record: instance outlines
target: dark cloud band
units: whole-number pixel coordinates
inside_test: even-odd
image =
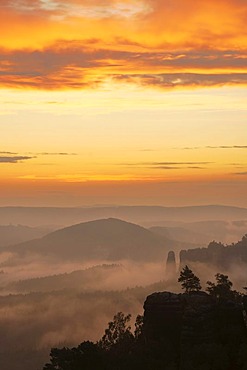
[[[247,73],[241,71],[247,70],[247,51],[227,51],[210,50],[170,52],[159,52],[155,51],[143,52],[133,52],[124,50],[92,49],[88,42],[75,42],[61,42],[42,50],[18,50],[12,51],[0,50],[0,86],[50,89],[69,88],[84,88],[92,86],[97,87],[107,78],[117,82],[125,82],[167,89],[181,87],[206,87],[226,85],[247,85]],[[128,73],[134,69],[141,71],[138,73]],[[163,73],[156,73],[157,69],[167,71]],[[99,72],[92,76],[91,69]],[[215,69],[220,70],[220,73],[211,73]],[[194,72],[181,73],[183,70],[190,70]],[[225,69],[234,71],[226,74]]]

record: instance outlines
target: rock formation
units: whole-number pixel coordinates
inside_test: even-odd
[[[168,254],[166,265],[166,279],[169,280],[174,280],[176,277],[176,264],[175,255],[174,251],[170,251]]]
[[[243,306],[239,303],[231,301],[217,302],[215,299],[204,292],[196,292],[189,294],[177,294],[166,292],[152,294],[148,296],[144,304],[144,333],[145,339],[149,346],[154,347],[168,358],[171,365],[174,368],[181,370],[200,369],[240,369],[241,358],[240,353],[242,347],[247,348],[247,333],[243,315]]]

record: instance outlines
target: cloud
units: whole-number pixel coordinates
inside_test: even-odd
[[[246,176],[247,176],[247,171],[243,172],[238,172],[234,173],[235,175]]]
[[[163,89],[205,87],[228,85],[247,85],[247,58],[245,25],[247,21],[247,0],[207,0],[185,0],[72,0],[2,0],[0,16],[2,34],[0,54],[0,86],[9,88],[56,89],[74,89],[99,88],[106,82],[118,82],[133,83],[143,86]]]
[[[39,153],[35,153],[38,155],[45,156],[74,156],[78,154],[76,153],[60,152],[43,152]]]
[[[135,0],[123,0],[119,1],[113,0],[83,0],[85,1],[71,0],[67,1],[63,0],[43,0],[45,1],[37,0],[3,0],[2,8],[3,7],[7,8],[13,12],[18,12],[22,14],[33,14],[37,13],[46,15],[46,17],[50,17],[56,15],[62,20],[72,16],[76,17],[97,18],[99,19],[107,17],[119,16],[126,17],[135,15],[147,8],[147,3]]]
[[[77,41],[71,42],[63,41],[55,44],[48,48],[40,50],[18,50],[8,51],[4,49],[0,49],[0,86],[49,89],[98,87],[106,81],[133,83],[144,86],[164,88],[213,86],[230,85],[247,85],[247,73],[242,72],[247,65],[247,51],[230,51],[226,52],[218,51],[181,51],[176,53],[151,51],[147,52],[92,48],[89,43]],[[214,69],[221,70],[221,72],[211,73]],[[161,69],[167,72],[161,73],[156,72]],[[136,69],[139,73],[128,73]],[[224,72],[230,68],[233,72]]]
[[[227,146],[221,145],[223,146],[208,146],[205,148],[214,149],[247,149],[247,145],[239,145]]]
[[[179,88],[186,87],[184,88],[207,87],[211,87],[227,85],[247,85],[247,73],[230,73],[226,74],[224,73],[220,74],[196,73],[167,73],[163,74],[143,74],[125,75],[121,75],[115,76],[115,79],[119,81],[135,83],[144,86],[163,88],[164,89]]]
[[[206,149],[204,148],[209,149],[247,149],[247,145],[223,145],[219,146],[213,146],[197,147],[184,147],[180,149],[187,150],[193,150]]]
[[[15,155],[19,153],[7,151],[0,151],[0,154],[4,154]]]
[[[204,169],[207,167],[197,166],[151,166],[147,168],[152,169],[160,169],[169,170],[186,169]]]
[[[0,156],[0,163],[19,163],[26,160],[32,159],[35,157],[25,156]]]
[[[212,162],[154,162],[151,164],[155,166],[158,165],[206,165],[214,163]]]
[[[119,165],[124,166],[126,166],[131,168],[136,167],[146,168],[153,169],[172,170],[183,169],[206,169],[205,165],[211,164],[214,162],[137,162],[135,163],[123,163]]]
[[[158,151],[156,149],[152,149],[146,148],[147,149],[143,148],[145,149],[140,149],[136,151],[143,152],[153,152]]]
[[[202,148],[200,147],[184,147],[182,148],[173,148],[175,149],[190,150],[197,150]]]
[[[164,166],[179,165],[206,165],[211,164],[214,162],[209,162],[203,161],[205,162],[145,162],[127,163],[121,163],[121,165],[126,165],[130,166],[141,165],[160,166]]]

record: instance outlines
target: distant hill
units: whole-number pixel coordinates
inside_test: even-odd
[[[197,246],[206,246],[213,240],[221,241],[223,243],[230,243],[235,242],[241,238],[243,234],[247,233],[247,221],[226,221],[212,220],[210,221],[186,222],[170,225],[170,222],[164,222],[164,226],[154,226],[150,228],[150,231],[165,236],[170,239],[174,240],[181,241],[188,243],[197,244]]]
[[[20,225],[0,225],[0,248],[3,247],[15,244],[42,237],[52,231],[50,228],[31,227]]]
[[[206,235],[193,231],[189,230],[184,227],[166,227],[154,226],[156,227],[151,227],[149,230],[156,234],[161,235],[168,238],[172,240],[181,241],[197,245],[198,246],[202,246],[208,243],[211,239]]]
[[[32,253],[37,255],[50,256],[60,259],[101,260],[107,260],[114,261],[124,259],[128,259],[136,261],[153,261],[162,258],[166,259],[167,251],[172,248],[181,246],[181,243],[177,243],[161,236],[153,234],[152,232],[140,226],[117,219],[109,218],[79,224],[55,231],[47,235],[43,238],[16,245],[6,249],[7,251],[16,253],[20,256],[30,256]]]
[[[81,222],[89,221],[104,218],[116,218],[140,224],[151,223],[154,225],[158,222],[167,221],[181,221],[190,222],[210,220],[247,220],[247,209],[243,208],[217,205],[209,205],[207,206],[168,207],[156,206],[127,206],[97,207],[66,208],[52,207],[0,207],[0,224],[5,224],[9,223],[16,224],[23,224],[31,226],[50,225],[61,226],[66,226]]]

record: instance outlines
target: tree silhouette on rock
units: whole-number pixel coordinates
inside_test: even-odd
[[[228,276],[220,273],[215,274],[216,282],[216,283],[210,282],[212,281],[207,281],[208,288],[207,286],[206,291],[212,296],[220,300],[226,300],[228,299],[237,301],[241,301],[242,299],[242,295],[238,292],[236,290],[232,290],[233,283],[229,280]]]
[[[197,291],[200,291],[201,289],[200,279],[196,276],[190,268],[186,265],[182,270],[180,273],[180,277],[178,278],[178,282],[180,282],[183,290],[184,288],[185,290],[186,291],[184,292],[189,293]]]
[[[108,327],[109,328],[105,329],[105,333],[102,338],[98,343],[101,348],[105,350],[109,350],[119,345],[120,344],[126,343],[130,343],[133,339],[134,337],[131,331],[131,326],[127,324],[129,324],[131,318],[131,314],[125,315],[121,312],[119,312],[114,316],[113,321],[112,321],[108,323]]]

